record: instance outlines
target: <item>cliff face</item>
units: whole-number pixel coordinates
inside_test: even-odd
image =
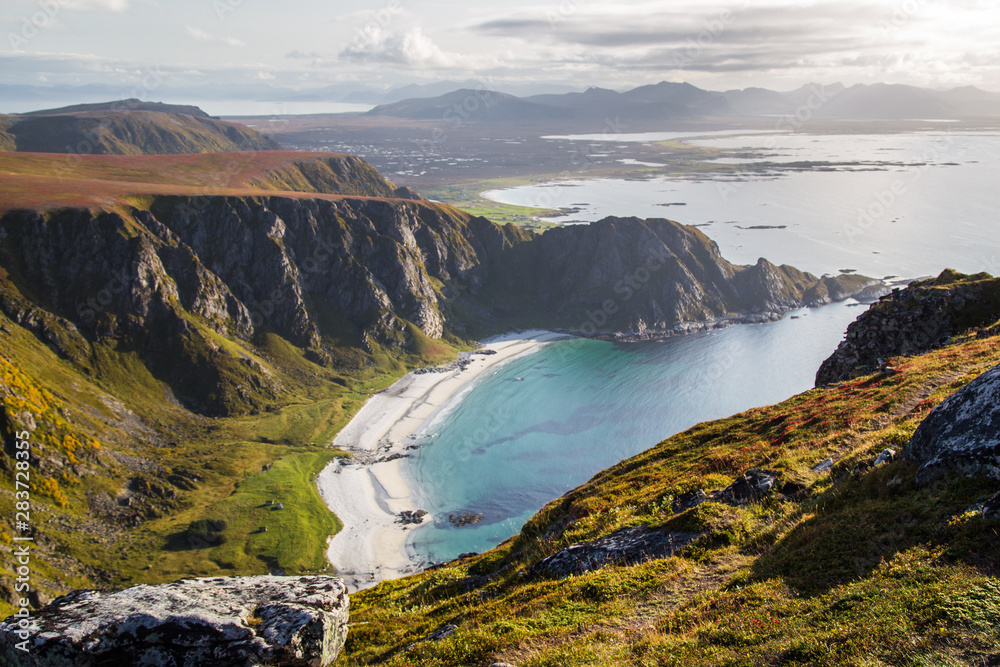
[[[420,195],[406,187],[398,188],[388,181],[371,165],[357,156],[349,155],[328,156],[307,156],[290,164],[269,170],[260,176],[250,180],[249,184],[257,189],[313,193],[332,194],[420,200]]]
[[[973,328],[995,326],[1000,316],[1000,279],[983,274],[968,276],[946,269],[941,275],[934,279],[918,282],[885,296],[849,326],[845,338],[833,355],[823,363],[816,376],[816,386],[843,381],[876,372],[882,363],[893,357],[920,354],[943,346],[951,336]]]
[[[467,225],[463,215],[424,204],[369,199],[303,200],[280,198],[175,198],[158,198],[149,209],[94,213],[76,208],[49,215],[30,212],[13,212],[0,219],[0,261],[7,274],[0,284],[0,306],[9,317],[28,326],[67,359],[89,356],[91,343],[108,342],[134,350],[154,375],[162,379],[188,407],[212,415],[257,408],[275,397],[281,386],[252,350],[255,338],[270,331],[300,347],[321,353],[325,337],[347,330],[361,347],[404,345],[407,321],[431,338],[441,338],[446,326],[440,285],[453,281],[471,285],[483,280],[485,256],[511,239],[525,238],[518,230]],[[226,340],[248,349],[231,349]]]
[[[503,290],[518,299],[533,301],[545,320],[587,334],[659,335],[686,329],[694,323],[708,323],[729,319],[773,319],[790,308],[831,302],[861,292],[876,282],[866,278],[845,276],[821,279],[788,266],[776,266],[762,258],[753,266],[732,265],[721,256],[717,245],[697,229],[663,219],[608,218],[594,224],[555,229],[513,251],[515,271],[504,275]]]
[[[0,219],[0,261],[9,275],[2,282],[0,305],[12,320],[24,322],[67,359],[86,355],[95,341],[128,348],[190,408],[210,415],[259,409],[281,391],[281,384],[252,347],[262,334],[274,333],[323,360],[335,357],[328,341],[347,332],[352,344],[372,352],[376,346],[398,349],[410,343],[409,325],[433,340],[453,331],[497,329],[507,317],[594,334],[654,335],[676,331],[692,324],[740,317],[773,318],[786,309],[843,297],[869,285],[867,278],[823,279],[761,259],[755,266],[735,266],[722,259],[716,245],[695,229],[664,220],[609,219],[590,226],[562,229],[540,236],[509,226],[501,227],[431,203],[361,198],[340,200],[218,196],[156,198],[148,208],[97,212],[74,208],[55,213],[13,212]]]

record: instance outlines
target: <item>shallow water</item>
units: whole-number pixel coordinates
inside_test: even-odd
[[[812,387],[816,369],[836,346],[844,329],[864,308],[852,302],[793,312],[782,322],[736,326],[711,332],[674,337],[664,341],[625,344],[579,339],[557,342],[503,366],[459,400],[430,427],[410,467],[421,505],[437,516],[436,523],[415,530],[410,545],[421,558],[438,561],[469,551],[483,551],[512,535],[544,504],[589,479],[593,474],[650,447],[665,438],[702,421],[723,417],[756,406],[776,402]],[[448,514],[482,513],[482,523],[458,528],[448,522]]]

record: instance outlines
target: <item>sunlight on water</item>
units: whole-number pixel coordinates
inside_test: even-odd
[[[775,136],[766,138],[748,137],[704,140],[697,143],[734,149],[763,150],[768,161],[787,162],[804,160],[867,163],[838,171],[783,171],[775,169],[738,176],[636,180],[609,179],[559,182],[492,191],[484,195],[504,203],[552,208],[572,205],[580,211],[554,221],[594,221],[609,216],[663,217],[698,226],[718,244],[726,260],[752,265],[760,256],[818,274],[852,268],[871,276],[899,275],[908,278],[936,274],[948,266],[965,272],[1000,271],[1000,255],[995,247],[999,226],[995,212],[1000,208],[1000,135],[995,133],[939,132],[902,135]]]

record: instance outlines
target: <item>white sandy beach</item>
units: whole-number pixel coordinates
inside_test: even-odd
[[[332,444],[356,455],[353,461],[331,463],[318,477],[317,486],[328,506],[343,521],[344,527],[330,542],[327,558],[351,591],[367,588],[381,581],[414,572],[418,565],[407,552],[406,541],[412,527],[396,523],[400,512],[418,510],[410,487],[402,472],[402,460],[385,460],[397,454],[406,454],[410,440],[454,398],[499,365],[535,351],[549,342],[566,338],[563,334],[540,330],[509,334],[484,341],[483,348],[497,352],[489,355],[462,353],[469,360],[464,369],[455,368],[444,372],[411,373],[369,400],[352,420],[337,436]],[[423,521],[433,520],[428,514]]]

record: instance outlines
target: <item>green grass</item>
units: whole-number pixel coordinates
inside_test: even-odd
[[[471,215],[484,217],[497,224],[512,224],[533,231],[542,232],[559,225],[540,220],[540,218],[558,215],[559,210],[503,204],[482,197],[483,192],[502,187],[512,187],[531,183],[522,179],[498,179],[461,186],[450,186],[424,189],[422,196],[448,204]]]
[[[339,452],[328,450],[285,456],[268,465],[268,469],[250,477],[237,485],[232,493],[220,501],[204,507],[197,507],[174,517],[161,527],[161,532],[170,531],[165,551],[160,555],[154,568],[158,577],[169,580],[190,572],[194,561],[194,574],[204,576],[277,569],[282,568],[289,574],[329,571],[329,564],[325,557],[326,538],[335,534],[342,526],[322,501],[315,486],[315,477]],[[220,532],[226,541],[223,545],[192,549],[183,543],[180,534],[188,523],[199,520],[224,522],[226,528]],[[269,501],[285,505],[281,511],[265,505]],[[198,551],[194,557],[189,551]]]

